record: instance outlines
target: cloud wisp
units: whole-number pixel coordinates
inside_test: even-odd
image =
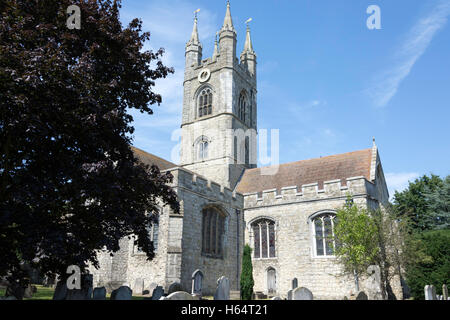
[[[450,0],[439,0],[430,12],[419,20],[411,29],[395,56],[398,62],[389,69],[378,75],[373,86],[366,91],[373,100],[375,106],[380,107],[385,107],[397,93],[402,82],[410,73],[415,64],[426,51],[436,33],[446,25],[450,12]]]
[[[396,191],[400,192],[404,190],[408,187],[410,181],[413,181],[421,175],[418,173],[413,172],[411,173],[386,173],[385,178],[386,176],[386,182],[388,186],[389,192],[391,199],[394,195]]]

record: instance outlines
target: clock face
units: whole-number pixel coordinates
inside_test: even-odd
[[[210,77],[211,73],[209,69],[207,68],[201,70],[198,76],[198,81],[201,83],[208,81]]]

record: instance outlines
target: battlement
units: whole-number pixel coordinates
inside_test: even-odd
[[[367,194],[366,178],[362,176],[347,178],[344,186],[339,179],[327,181],[323,182],[323,188],[319,189],[319,182],[297,186],[290,186],[279,189],[271,189],[260,192],[247,193],[243,195],[244,197],[245,208],[280,204],[294,202],[313,201],[322,200],[328,198],[345,197],[349,194],[355,195],[360,194]]]
[[[173,187],[180,187],[203,195],[210,198],[213,198],[219,201],[230,202],[235,202],[242,203],[243,199],[243,195],[234,191],[227,187],[223,185],[217,183],[193,172],[180,167],[169,170],[174,177],[173,182]]]

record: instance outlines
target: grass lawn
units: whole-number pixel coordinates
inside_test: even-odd
[[[37,291],[33,296],[33,297],[28,299],[24,297],[24,300],[52,300],[54,292],[54,288],[44,287],[40,285],[36,285],[37,289]],[[132,296],[132,300],[143,300],[144,298],[145,297],[139,296]],[[4,296],[5,294],[6,289],[0,289],[0,296]],[[109,300],[111,294],[107,294],[107,300]]]

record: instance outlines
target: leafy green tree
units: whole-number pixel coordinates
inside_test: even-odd
[[[411,183],[410,181],[408,188],[401,192],[395,192],[394,199],[394,209],[398,217],[407,216],[411,222],[411,226],[417,231],[430,230],[435,229],[440,222],[441,221],[435,219],[436,215],[428,205],[427,196],[429,197],[442,187],[443,183],[442,179],[439,176],[431,174],[431,178],[425,175]]]
[[[361,275],[365,273],[369,265],[373,264],[379,252],[379,248],[377,244],[377,226],[365,208],[361,208],[347,200],[348,205],[337,211],[335,227],[334,231],[337,244],[335,250],[336,258],[343,267],[344,273],[354,275],[355,279],[355,289],[359,292],[359,279]]]
[[[0,277],[8,274],[10,281],[22,283],[26,276],[21,267],[21,261],[31,262],[44,273],[64,274],[68,265],[77,265],[84,271],[89,262],[98,267],[96,250],[104,248],[112,253],[119,249],[119,239],[135,233],[138,237],[138,244],[151,260],[154,255],[153,245],[147,232],[147,227],[157,216],[157,198],[171,206],[174,211],[179,211],[176,195],[169,185],[173,177],[169,173],[162,174],[156,166],[145,166],[137,160],[130,148],[134,129],[131,125],[133,118],[126,110],[136,109],[143,113],[152,114],[150,106],[161,102],[161,96],[152,90],[156,80],[165,77],[174,71],[161,63],[162,48],[155,52],[142,50],[145,41],[149,40],[151,34],[142,31],[142,21],[134,18],[127,27],[122,27],[119,17],[120,1],[100,0],[79,1],[69,0],[54,1],[4,0],[0,2],[0,255]],[[67,29],[66,22],[68,17],[66,10],[71,5],[78,5],[81,10],[81,29]]]
[[[419,261],[415,261],[406,265],[406,271],[405,275],[407,284],[410,288],[412,296],[416,299],[424,300],[424,286],[432,284],[436,287],[438,294],[441,294],[441,289],[443,284],[449,285],[450,275],[450,229],[446,230],[428,231],[421,234],[414,234],[415,241],[419,241],[424,249],[425,254],[427,254],[430,258]]]
[[[444,179],[439,187],[435,188],[426,188],[424,193],[426,204],[429,214],[430,219],[434,229],[450,229],[450,175]]]
[[[253,272],[251,256],[251,252],[252,250],[250,246],[246,244],[243,252],[242,267],[240,283],[241,291],[241,300],[251,300],[252,298],[253,289],[254,285]]]

